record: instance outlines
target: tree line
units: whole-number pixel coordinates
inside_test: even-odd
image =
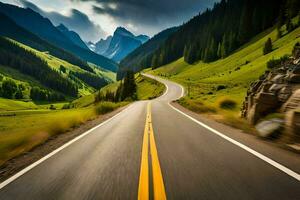
[[[25,88],[22,84],[16,84],[16,82],[10,79],[4,80],[3,79],[3,78],[0,74],[0,81],[2,81],[2,84],[0,84],[0,97],[2,97],[10,99],[23,99],[24,95],[23,92]]]
[[[57,91],[62,92],[62,93],[73,97],[77,97],[78,92],[78,88],[70,81],[64,78],[57,72],[51,69],[46,62],[37,56],[32,52],[27,50],[12,42],[7,39],[0,37],[0,64],[6,66],[16,69],[21,72],[28,75],[33,77],[41,82],[45,86]]]
[[[11,38],[38,50],[43,52],[48,51],[49,53],[50,54],[63,60],[65,60],[72,64],[76,65],[85,70],[92,72],[94,72],[93,68],[90,67],[87,62],[67,51],[51,44],[45,40],[40,38],[32,33],[23,28],[19,26],[12,20],[4,14],[0,13],[0,26],[5,28],[0,29],[0,35],[5,36]]]
[[[106,91],[106,93],[104,93],[100,91],[95,95],[95,102],[105,101],[118,102],[128,100],[136,100],[137,98],[137,86],[135,80],[134,72],[132,71],[127,71],[125,76],[124,79],[121,80],[119,85],[116,91],[115,92],[111,91]]]
[[[97,75],[91,73],[85,72],[74,72],[70,71],[69,74],[72,77],[70,78],[75,77],[79,79],[96,89],[99,89],[104,86],[108,84],[107,80],[105,78],[97,76]],[[75,79],[73,78],[73,80],[77,80]]]
[[[26,98],[24,92],[25,94],[26,87],[22,84],[17,84],[14,80],[6,78],[5,80],[0,74],[0,97],[6,98],[9,99],[22,99]],[[30,98],[35,101],[61,101],[65,100],[65,97],[61,94],[44,89],[43,89],[39,87],[35,86],[30,89]]]
[[[287,24],[287,29],[292,30],[293,26],[291,22],[292,18],[299,14],[300,0],[268,0],[264,1],[260,0],[222,0],[218,3],[215,3],[214,7],[199,14],[183,25],[174,33],[152,54],[138,63],[140,65],[156,68],[174,61],[182,57],[187,63],[192,64],[200,60],[207,62],[211,62],[221,58],[225,58],[246,43],[256,35],[273,26],[280,21],[279,25]]]

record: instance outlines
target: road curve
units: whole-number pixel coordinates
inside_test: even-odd
[[[227,137],[222,137],[212,130],[194,121],[170,106],[169,102],[180,98],[183,94],[183,89],[178,84],[147,75],[164,83],[168,89],[164,95],[151,101],[152,130],[155,140],[165,193],[167,199],[290,199],[300,199],[300,183],[297,179],[299,172],[300,161],[298,156],[275,147],[259,142],[254,146],[265,147],[259,152],[251,146],[257,142],[246,136],[239,138],[233,135],[235,143],[229,139],[231,132],[214,127]],[[26,200],[45,199],[101,199],[105,200],[112,199],[132,200],[138,198],[143,140],[146,121],[148,101],[140,101],[132,104],[116,116],[85,134],[80,138],[51,155],[32,167],[0,185],[0,199]],[[154,196],[153,191],[151,174],[155,172],[149,171],[150,198]],[[251,147],[252,152],[247,149],[242,148],[244,144]],[[267,156],[262,158],[257,155]],[[284,170],[290,170],[290,174]]]

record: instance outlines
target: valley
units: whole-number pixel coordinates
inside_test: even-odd
[[[18,1],[0,0],[0,26],[6,28],[0,28],[0,199],[105,199],[136,199],[140,200],[197,199],[298,199],[300,175],[300,133],[300,2],[296,0],[277,0],[273,2],[254,0],[229,0],[183,1],[178,0],[144,1],[44,1],[40,0]]]

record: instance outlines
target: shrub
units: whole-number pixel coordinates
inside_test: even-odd
[[[111,112],[117,108],[120,107],[116,104],[111,102],[102,102],[98,104],[95,109],[96,109],[96,114],[100,115],[105,114]]]
[[[62,108],[63,109],[70,109],[71,108],[71,104],[70,103],[68,104],[64,104]]]
[[[55,106],[54,105],[50,105],[50,108],[48,109],[52,110],[56,110]]]
[[[234,69],[236,70],[234,71],[238,71],[242,68],[238,67]]]
[[[227,86],[223,85],[218,85],[216,89],[218,91],[223,90],[227,88]]]
[[[292,53],[295,58],[296,58],[300,57],[300,43],[298,42],[294,45]]]
[[[287,61],[289,58],[289,56],[287,55],[282,56],[281,58],[277,59],[272,59],[267,62],[267,68],[272,69],[279,66],[283,63]]]
[[[219,107],[223,109],[227,109],[230,110],[235,109],[237,105],[236,101],[233,100],[225,97],[226,98],[221,99],[219,102]]]
[[[3,97],[10,99],[13,99],[14,98],[14,94],[17,92],[18,88],[16,84],[13,80],[5,80],[4,82],[3,80],[2,87],[2,93]]]
[[[192,111],[199,113],[215,113],[216,111],[216,109],[214,107],[206,105],[202,102],[198,100],[194,100],[183,98],[179,100],[178,99],[178,103]]]

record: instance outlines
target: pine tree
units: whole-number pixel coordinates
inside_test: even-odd
[[[188,63],[190,63],[190,50],[191,50],[190,46],[188,46],[186,45],[184,49],[184,61]]]
[[[294,28],[290,17],[287,18],[286,26],[286,30],[289,32],[293,31]]]
[[[277,39],[280,39],[282,37],[282,33],[281,28],[277,27]]]
[[[217,53],[218,58],[222,58],[223,57],[222,54],[222,46],[220,42],[219,41]]]
[[[265,44],[263,51],[264,56],[265,55],[271,52],[272,52],[273,48],[271,37],[270,39],[269,37]]]
[[[250,37],[252,34],[252,0],[246,0],[242,13],[241,20],[240,19],[239,37],[239,43],[242,44],[246,42]]]

